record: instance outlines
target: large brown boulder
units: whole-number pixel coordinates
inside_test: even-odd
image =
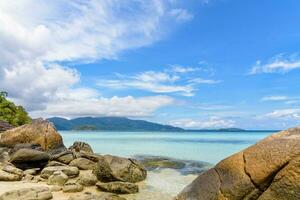
[[[104,182],[119,181],[135,183],[146,179],[147,173],[146,169],[139,163],[135,160],[134,159],[130,159],[114,156],[108,155],[106,155],[102,157],[99,157],[99,160],[94,169],[93,172],[97,177],[100,181]]]
[[[277,133],[240,152],[233,155],[217,164],[215,167],[202,174],[188,186],[177,196],[176,200],[283,200],[300,200],[300,127]]]
[[[57,132],[53,124],[45,120],[44,120],[38,119],[40,120],[34,120],[33,123],[24,125],[1,133],[0,144],[2,146],[13,147],[18,144],[36,144],[40,145],[43,150],[46,151],[50,152],[55,151],[61,149],[65,149],[61,135]]]

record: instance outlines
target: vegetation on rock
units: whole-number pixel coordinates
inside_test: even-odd
[[[22,106],[17,106],[12,102],[8,100],[7,99],[7,92],[0,92],[0,120],[3,121],[7,122],[12,125],[14,126],[18,126],[29,123],[31,122],[31,118],[28,115],[28,114]]]

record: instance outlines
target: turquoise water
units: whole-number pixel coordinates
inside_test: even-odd
[[[110,154],[128,157],[132,157],[136,155],[146,155],[165,156],[180,159],[188,160],[203,161],[215,164],[226,157],[247,147],[261,139],[273,133],[260,131],[254,132],[174,132],[114,132],[82,131],[58,131],[62,134],[65,145],[70,146],[75,141],[83,141],[88,143],[91,145],[95,152],[102,154]]]

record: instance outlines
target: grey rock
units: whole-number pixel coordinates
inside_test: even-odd
[[[11,156],[10,162],[16,166],[17,167],[24,170],[34,168],[42,168],[47,165],[48,162],[50,157],[48,153],[41,151],[29,149],[20,149]]]
[[[79,174],[79,169],[77,167],[67,166],[51,166],[53,167],[48,167],[44,168],[41,172],[41,177],[44,178],[48,179],[53,173],[57,171],[61,171],[65,174],[70,178],[77,177]]]
[[[84,152],[93,154],[94,153],[90,145],[84,142],[77,141],[75,142],[74,142],[72,146],[69,147],[69,150],[77,152],[81,152],[82,151]]]

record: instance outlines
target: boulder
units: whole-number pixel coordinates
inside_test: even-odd
[[[24,174],[35,175],[37,175],[40,170],[40,168],[31,168],[33,169],[28,169],[24,171]]]
[[[49,200],[53,198],[53,197],[51,193],[47,187],[35,187],[33,188],[28,188],[10,191],[5,193],[0,196],[0,200]]]
[[[73,178],[78,176],[79,174],[79,169],[77,167],[67,166],[51,166],[53,167],[48,167],[44,168],[41,172],[41,177],[47,179],[55,172],[58,171],[60,171],[67,175],[69,178]]]
[[[62,190],[62,187],[60,186],[55,185],[50,188],[51,192],[58,192]]]
[[[31,182],[33,181],[35,177],[33,175],[29,174],[25,174],[25,175],[22,180],[22,181]]]
[[[34,120],[31,124],[27,124],[10,130],[6,131],[1,134],[0,145],[2,146],[13,147],[17,144],[27,143],[40,145],[43,150],[51,153],[65,149],[61,135],[57,132],[53,124],[45,120]]]
[[[119,194],[129,194],[138,193],[139,189],[137,185],[133,183],[125,182],[115,181],[117,182],[104,183],[98,182],[96,185],[99,190],[106,192],[114,193]]]
[[[63,187],[63,192],[67,193],[80,192],[83,190],[83,186],[75,182],[67,182]]]
[[[84,142],[83,142],[78,141],[74,142],[72,146],[69,147],[69,150],[77,152],[81,152],[81,151],[92,154],[94,153],[90,145]]]
[[[87,173],[82,173],[80,174],[77,182],[81,185],[86,186],[92,186],[96,184],[98,180],[97,181],[97,177],[92,173],[91,172]]]
[[[52,185],[63,186],[68,180],[68,176],[62,172],[60,171],[55,171],[48,179],[47,183],[48,185]]]
[[[188,186],[177,196],[177,200],[261,200],[278,200],[282,199],[289,200],[295,200],[300,199],[300,172],[299,168],[300,142],[300,127],[280,132],[270,136],[254,145],[225,159],[219,163],[213,168],[202,174]]]
[[[70,166],[74,166],[77,167],[82,170],[93,170],[95,166],[96,163],[92,161],[85,158],[79,158],[75,159],[69,163]]]
[[[147,173],[144,167],[135,160],[133,159],[122,158],[120,157],[107,155],[99,158],[99,160],[97,163],[93,172],[101,182],[121,181],[134,183],[145,180],[147,175]]]
[[[14,164],[17,167],[24,170],[34,168],[42,168],[47,165],[48,162],[50,157],[48,153],[41,151],[30,149],[20,149],[11,156],[10,162]]]

